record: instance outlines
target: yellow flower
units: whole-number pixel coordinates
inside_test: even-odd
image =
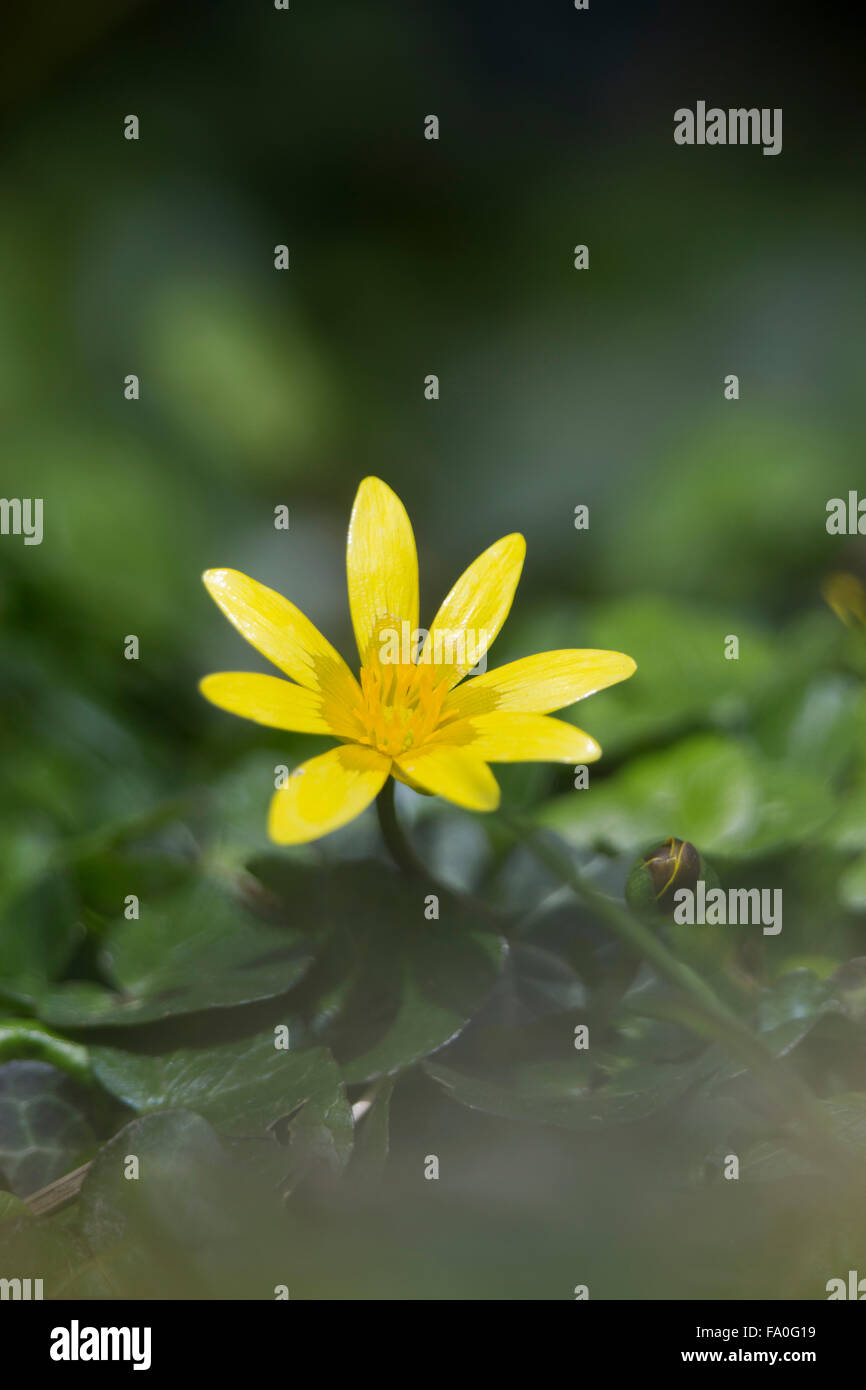
[[[207,699],[224,710],[274,728],[335,736],[340,745],[300,765],[272,798],[268,827],[271,839],[284,844],[306,843],[338,829],[372,803],[390,774],[414,789],[443,796],[464,808],[486,812],[498,807],[500,792],[488,762],[545,761],[584,764],[600,757],[601,749],[588,734],[548,714],[632,675],[636,663],[618,652],[562,649],[525,658],[463,681],[485,654],[510,610],[525,555],[524,537],[514,533],[492,544],[461,576],[441,605],[426,636],[419,631],[418,561],[411,524],[399,497],[379,478],[367,477],[358,488],[348,531],[347,565],[350,612],[361,660],[360,681],[315,626],[287,599],[233,569],[208,570],[203,577],[210,594],[244,638],[291,679],[252,673],[220,673],[203,678],[199,688]]]

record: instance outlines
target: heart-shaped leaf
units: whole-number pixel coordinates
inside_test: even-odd
[[[23,1197],[45,1186],[88,1159],[97,1147],[97,1141],[81,1105],[80,1089],[53,1066],[38,1061],[16,1060],[0,1066],[0,1171],[14,1192]]]
[[[74,982],[43,992],[38,1001],[39,1017],[55,1026],[80,1028],[143,1023],[209,1009],[232,1007],[285,994],[301,979],[310,963],[307,947],[300,934],[258,921],[228,887],[201,880],[160,900],[158,907],[142,904],[140,919],[117,923],[105,939],[101,960],[112,989],[88,982]]]
[[[229,1136],[254,1136],[296,1110],[291,1136],[311,1154],[338,1170],[347,1162],[352,1146],[352,1117],[339,1071],[328,1051],[322,1048],[295,1051],[276,1046],[275,1034],[260,1034],[244,1040],[207,1047],[183,1049],[159,1055],[138,1054],[115,1048],[93,1048],[90,1055],[95,1076],[109,1092],[140,1114],[167,1109],[195,1110],[219,1131]]]

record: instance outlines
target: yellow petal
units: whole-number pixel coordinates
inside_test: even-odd
[[[339,735],[345,731],[339,727],[334,728],[323,712],[324,698],[318,693],[276,677],[257,673],[235,672],[209,675],[200,682],[199,688],[203,696],[217,707],[239,716],[273,728],[305,733],[330,733]]]
[[[281,595],[237,571],[226,569],[208,570],[202,577],[208,591],[224,613],[247,641],[301,686],[321,694],[332,703],[327,715],[336,717],[336,706],[342,707],[349,718],[362,699],[358,683],[340,655],[301,611]]]
[[[350,520],[347,544],[347,573],[350,610],[361,661],[367,664],[372,643],[374,650],[382,626],[392,627],[401,635],[401,622],[409,623],[409,639],[418,626],[419,610],[418,564],[414,536],[410,520],[400,499],[384,482],[375,477],[366,477],[358,488]]]
[[[451,746],[443,743],[430,745],[418,752],[405,755],[396,760],[398,768],[409,778],[426,791],[443,797],[469,810],[490,811],[498,807],[500,796],[498,784],[486,763],[471,748]]]
[[[390,773],[390,759],[374,750],[355,744],[345,744],[310,760],[296,768],[285,787],[276,791],[270,806],[268,828],[270,837],[279,844],[298,844],[317,839],[343,826],[362,812],[380,791]]]
[[[470,747],[472,752],[488,762],[551,761],[580,764],[592,762],[601,756],[600,746],[587,734],[566,722],[541,715],[497,711],[458,721],[444,729],[441,735],[443,744],[452,742]]]
[[[391,774],[395,780],[409,787],[417,793],[423,795],[433,795],[433,793],[429,793],[416,782],[415,782],[398,767],[396,763],[392,763]]]
[[[636,668],[634,660],[621,653],[603,650],[576,649],[540,653],[488,671],[470,680],[448,695],[442,713],[453,713],[465,718],[498,710],[545,714],[564,707],[631,676]]]
[[[418,660],[435,665],[437,680],[446,678],[449,686],[456,684],[482,657],[501,628],[510,609],[522,569],[526,546],[522,535],[514,533],[495,542],[473,562],[456,583],[437,612]]]

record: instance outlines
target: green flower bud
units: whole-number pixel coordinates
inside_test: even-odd
[[[687,888],[693,890],[702,878],[708,885],[717,886],[718,880],[714,872],[692,843],[671,837],[662,844],[644,854],[631,866],[626,886],[626,899],[630,906],[641,915],[671,915],[675,907],[674,894],[678,889]]]

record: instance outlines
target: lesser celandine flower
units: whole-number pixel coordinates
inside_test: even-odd
[[[339,746],[300,765],[272,798],[268,829],[273,840],[289,845],[314,840],[348,823],[371,803],[391,775],[415,789],[442,796],[464,808],[486,812],[498,807],[500,793],[489,762],[544,761],[584,764],[600,757],[601,749],[588,734],[548,714],[632,675],[636,663],[621,653],[595,650],[562,650],[533,655],[464,680],[485,655],[510,610],[525,555],[524,537],[514,533],[494,543],[467,569],[443,601],[426,636],[420,636],[418,568],[413,529],[401,501],[383,481],[370,476],[360,483],[350,521],[347,544],[348,600],[361,661],[360,684],[336,650],[291,602],[242,573],[227,569],[210,570],[202,577],[211,595],[243,636],[290,679],[251,673],[214,673],[200,682],[203,695],[220,708],[271,727],[297,732],[333,735]],[[406,634],[419,635],[407,651]]]

